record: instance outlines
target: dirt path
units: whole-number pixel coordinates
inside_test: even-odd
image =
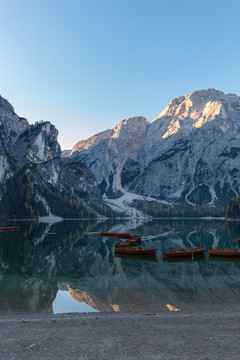
[[[139,313],[115,314],[85,314],[38,316],[0,317],[0,360],[14,359],[19,360],[45,360],[50,359],[55,360],[77,360],[86,359],[90,360],[137,359],[147,360],[152,359],[171,360],[180,359],[199,360],[203,359],[234,360],[240,359],[240,312],[224,313],[177,313],[143,314]]]

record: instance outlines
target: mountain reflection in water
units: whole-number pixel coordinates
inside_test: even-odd
[[[143,223],[120,220],[110,220],[103,223],[91,221],[66,221],[52,225],[25,222],[17,223],[21,231],[0,233],[0,313],[36,313],[102,311],[149,311],[220,310],[239,306],[240,280],[240,261],[220,261],[206,257],[197,261],[164,261],[161,254],[163,250],[205,246],[207,250],[214,248],[239,248],[240,224],[214,220],[155,220]],[[102,238],[96,235],[86,235],[87,232],[100,232],[111,231],[141,233],[143,247],[158,248],[157,262],[145,258],[114,257],[114,238]]]

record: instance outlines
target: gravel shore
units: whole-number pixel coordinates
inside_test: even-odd
[[[240,347],[240,312],[198,312],[140,313],[106,313],[47,315],[1,316],[0,321],[0,360],[7,360],[13,359],[20,360],[77,360],[86,359],[90,360],[149,359],[171,360],[180,359],[199,360],[203,359],[234,360],[239,359]]]

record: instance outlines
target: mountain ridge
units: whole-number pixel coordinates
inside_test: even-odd
[[[111,137],[98,142],[96,146],[88,147],[87,143],[89,139],[80,141],[85,147],[83,151],[72,151],[72,155],[85,163],[95,175],[103,193],[108,197],[120,196],[123,190],[139,196],[149,197],[153,199],[166,201],[172,204],[179,203],[189,206],[205,206],[224,205],[227,199],[239,193],[240,185],[238,177],[240,166],[240,148],[238,144],[240,137],[240,97],[234,94],[225,94],[221,91],[211,88],[201,90],[173,99],[157,117],[150,123],[143,117],[129,119],[145,119],[147,125],[134,142],[127,133],[117,138],[118,142],[117,147]],[[128,118],[119,123],[114,129],[121,129],[122,124],[130,123]],[[131,129],[131,133],[139,133],[136,125]],[[118,147],[125,149],[118,153]],[[98,134],[94,135],[98,139]]]
[[[8,217],[35,217],[41,215],[51,214],[51,210],[54,210],[54,214],[59,216],[80,217],[90,217],[97,216],[99,212],[102,216],[110,211],[102,199],[101,195],[94,176],[89,170],[86,165],[73,159],[61,160],[61,150],[58,140],[58,130],[48,121],[41,121],[34,124],[29,124],[27,120],[16,115],[12,106],[8,101],[0,96],[0,126],[1,130],[0,137],[0,213]]]
[[[142,116],[124,119],[112,129],[108,129],[96,134],[85,140],[81,140],[70,150],[62,152],[58,140],[58,130],[48,121],[29,124],[27,120],[16,115],[13,106],[0,96],[0,208],[1,214],[7,207],[10,215],[15,216],[24,209],[22,216],[34,216],[43,214],[43,205],[47,204],[49,209],[59,216],[78,217],[100,215],[114,216],[118,213],[134,217],[144,217],[146,213],[160,216],[168,214],[177,215],[186,213],[186,209],[201,208],[207,213],[210,208],[222,208],[228,199],[237,196],[240,191],[240,97],[234,94],[224,94],[220,90],[211,89],[201,90],[173,99],[157,117],[150,123]],[[15,191],[19,187],[19,197]],[[42,199],[42,205],[37,205]]]

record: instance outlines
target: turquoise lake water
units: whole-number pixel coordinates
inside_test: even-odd
[[[205,246],[207,250],[215,248],[239,248],[240,224],[221,220],[153,220],[147,222],[132,220],[109,220],[104,222],[86,221],[64,221],[51,226],[32,222],[16,222],[20,227],[20,231],[0,233],[0,314],[13,313],[17,314],[28,313],[62,313],[98,311],[118,311],[122,312],[137,311],[151,312],[192,310],[196,311],[234,309],[239,306],[240,294],[240,263],[238,259],[211,259],[207,256],[198,260],[164,261],[162,254],[163,250]],[[152,259],[114,257],[114,245],[116,239],[87,234],[87,232],[113,231],[138,233],[142,235],[142,246],[158,248],[157,261],[148,261]]]

